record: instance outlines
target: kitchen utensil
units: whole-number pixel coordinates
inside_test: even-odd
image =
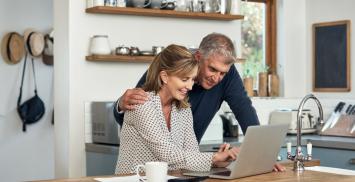
[[[162,1],[163,0],[151,0],[151,3],[150,7],[156,9],[160,9]]]
[[[205,13],[215,13],[220,12],[220,5],[218,0],[207,0],[203,2],[205,3],[204,4],[203,9]]]
[[[154,55],[158,55],[164,48],[163,46],[153,46],[152,49]]]
[[[333,121],[332,122],[330,126],[330,128],[333,128],[338,121],[341,114],[343,108],[346,104],[345,103],[341,105],[338,113],[336,113],[336,116],[335,116]]]
[[[150,0],[130,0],[130,1],[134,7],[141,8],[145,8],[149,6],[150,6],[152,1]]]
[[[117,47],[116,50],[116,54],[119,55],[129,55],[130,54],[130,50],[129,47],[126,47],[122,45],[122,46]]]
[[[343,103],[346,104],[343,102],[339,102],[336,106],[334,110],[331,115],[325,123],[321,131],[322,132],[323,132],[330,127],[331,124],[336,115],[336,114],[338,111],[340,107]]]
[[[111,54],[111,49],[109,44],[108,37],[107,35],[94,35],[91,40],[90,51],[91,54],[96,55],[104,55]]]
[[[126,7],[126,0],[117,0],[117,7]]]
[[[93,0],[93,4],[94,8],[96,6],[104,6],[105,4],[105,0]]]
[[[240,1],[242,0],[229,0],[231,1],[230,4],[230,10],[229,14],[231,14],[235,15],[240,13],[240,6],[241,2]]]
[[[352,110],[352,106],[353,105],[349,104],[345,112],[348,116],[349,115],[351,114],[350,111]]]
[[[140,51],[140,55],[149,56],[153,56],[154,55],[153,51]]]
[[[191,12],[202,12],[202,7],[204,3],[203,1],[199,0],[190,0],[189,8]]]
[[[176,1],[176,5],[175,10],[178,11],[189,11],[189,1],[187,0],[178,0],[180,1]]]
[[[162,0],[161,5],[161,7],[159,8],[169,10],[174,10],[176,6],[176,4],[175,0]]]
[[[105,6],[116,7],[117,5],[117,0],[105,0]]]
[[[140,52],[138,47],[131,47],[130,50],[130,55],[132,56],[136,56],[140,55]]]
[[[354,116],[355,118],[355,104],[351,107],[353,108],[349,111],[350,115]],[[355,120],[353,120],[353,124],[351,128],[350,133],[353,133],[355,130]]]

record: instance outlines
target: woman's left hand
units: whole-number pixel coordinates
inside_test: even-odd
[[[274,171],[278,172],[282,172],[286,171],[286,168],[280,164],[278,163],[277,162],[274,166],[273,172]]]

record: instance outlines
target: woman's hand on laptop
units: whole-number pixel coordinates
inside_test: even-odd
[[[216,167],[225,167],[229,165],[232,161],[236,160],[238,154],[240,150],[239,148],[235,147],[230,148],[230,145],[228,144],[222,144],[220,147],[219,151],[213,155],[212,162],[213,166]]]
[[[277,162],[274,166],[273,172],[274,171],[278,172],[282,172],[286,171],[286,168],[280,164],[278,163]]]

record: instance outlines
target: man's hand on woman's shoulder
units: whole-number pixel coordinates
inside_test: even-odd
[[[122,111],[130,110],[134,110],[138,104],[144,104],[148,99],[148,94],[141,88],[133,88],[135,89],[130,89],[126,90],[124,94],[121,97],[119,101],[119,109]]]

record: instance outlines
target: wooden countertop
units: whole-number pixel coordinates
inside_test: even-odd
[[[355,176],[347,176],[329,173],[319,172],[307,170],[301,173],[295,173],[292,169],[292,163],[288,162],[280,162],[287,168],[286,172],[274,172],[263,174],[231,180],[208,179],[203,182],[218,182],[223,181],[234,182],[258,182],[262,181],[265,182],[269,181],[276,182],[296,182],[294,181],[301,182],[340,182],[355,182]],[[113,175],[111,176],[95,176],[78,178],[64,179],[45,180],[42,182],[82,182],[86,181],[91,182],[95,182],[94,178],[101,177],[99,178],[106,177],[116,177]],[[320,164],[318,159],[305,163],[306,166],[316,166]],[[181,172],[173,172],[169,175],[177,176],[181,176]]]
[[[231,180],[208,179],[203,182],[218,182],[223,181],[234,182],[260,182],[260,181],[264,182],[268,181],[277,182],[295,182],[293,181],[302,182],[339,182],[337,181],[346,182],[355,182],[355,176],[347,176],[334,174],[330,173],[326,173],[313,171],[305,171],[299,174],[294,172],[291,168],[287,168],[286,172],[274,172],[258,175]],[[47,182],[82,182],[86,181],[91,182],[95,182],[94,177],[84,177],[82,178],[63,179],[47,180]],[[178,176],[182,173],[173,173],[171,175]],[[99,176],[102,177],[115,177],[113,176]]]

